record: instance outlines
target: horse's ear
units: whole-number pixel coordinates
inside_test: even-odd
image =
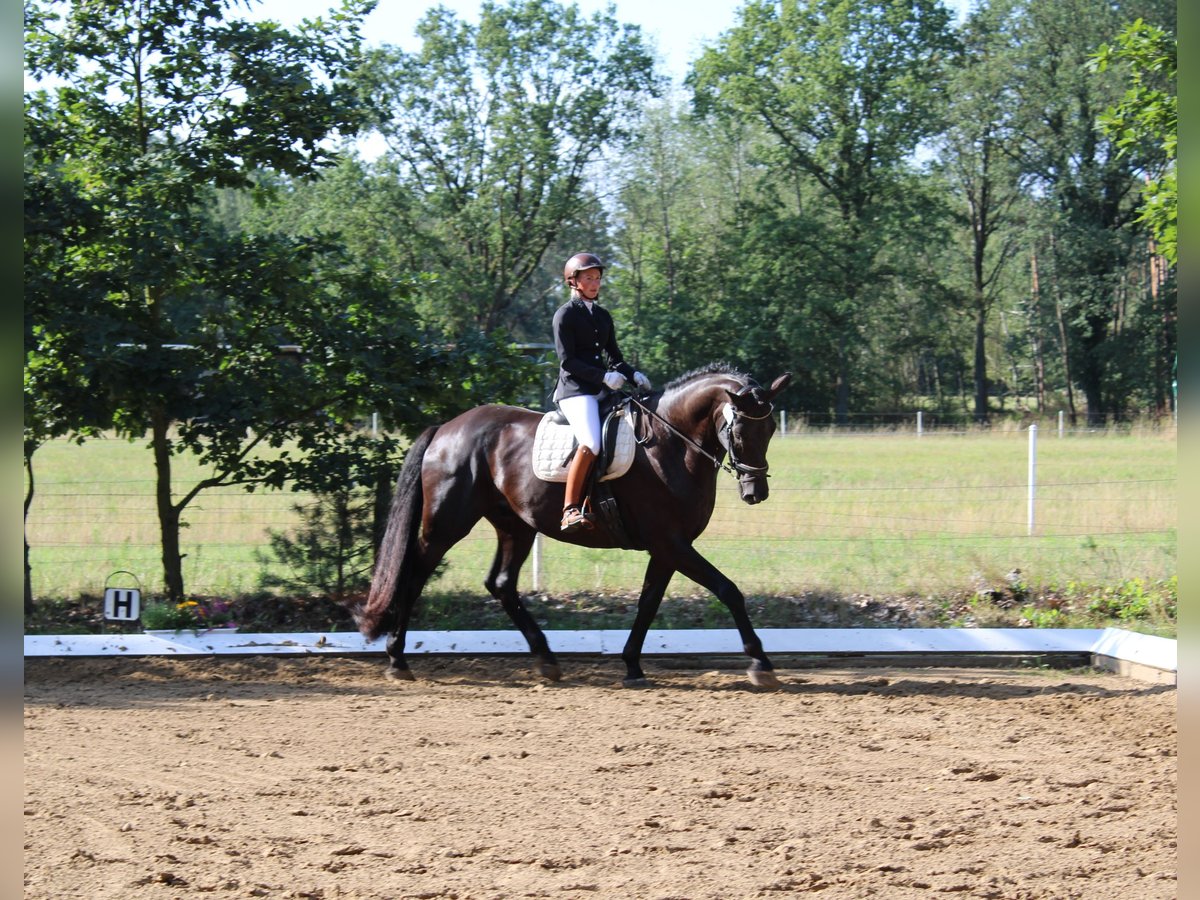
[[[790,381],[792,376],[790,371],[777,377],[772,383],[767,392],[768,399],[772,399],[786,387]]]
[[[759,403],[754,397],[748,387],[736,392],[724,389],[734,409],[740,412],[748,414],[752,412],[758,407]],[[728,411],[725,415],[729,416]]]

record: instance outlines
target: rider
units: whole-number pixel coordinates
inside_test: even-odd
[[[553,336],[560,367],[554,399],[572,428],[579,446],[568,468],[561,532],[568,533],[593,526],[582,509],[584,493],[601,441],[598,396],[603,389],[619,390],[630,377],[641,390],[650,390],[651,381],[624,361],[617,344],[612,316],[596,302],[599,295],[604,266],[599,257],[590,253],[577,253],[566,261],[563,278],[571,290],[571,299],[558,308],[553,318]]]

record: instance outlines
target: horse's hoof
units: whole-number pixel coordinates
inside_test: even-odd
[[[768,670],[757,670],[752,668],[748,670],[747,674],[752,685],[756,687],[768,689],[780,689],[781,683],[772,671]]]
[[[625,678],[622,683],[622,686],[626,688],[646,688],[651,687],[651,683],[649,679],[643,676],[644,677],[630,678]]]
[[[554,682],[560,681],[562,677],[562,672],[559,666],[553,663],[538,663],[536,667],[539,675],[548,680]]]
[[[386,678],[391,681],[416,681],[415,677],[410,669],[399,669],[391,666],[387,666],[384,673]]]

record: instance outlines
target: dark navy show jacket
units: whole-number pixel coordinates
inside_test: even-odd
[[[598,394],[603,388],[603,375],[611,367],[629,379],[634,377],[634,369],[624,361],[617,344],[614,325],[611,314],[597,303],[593,303],[591,313],[583,300],[572,299],[558,309],[553,318],[553,333],[556,352],[560,362],[559,377],[554,396],[556,400],[583,394]]]

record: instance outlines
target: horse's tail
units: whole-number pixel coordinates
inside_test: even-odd
[[[390,630],[396,620],[396,610],[393,602],[410,578],[413,564],[413,549],[417,540],[423,505],[421,472],[424,455],[437,430],[437,425],[425,430],[410,447],[398,477],[389,513],[387,526],[378,552],[368,599],[352,610],[360,632],[370,641]]]

